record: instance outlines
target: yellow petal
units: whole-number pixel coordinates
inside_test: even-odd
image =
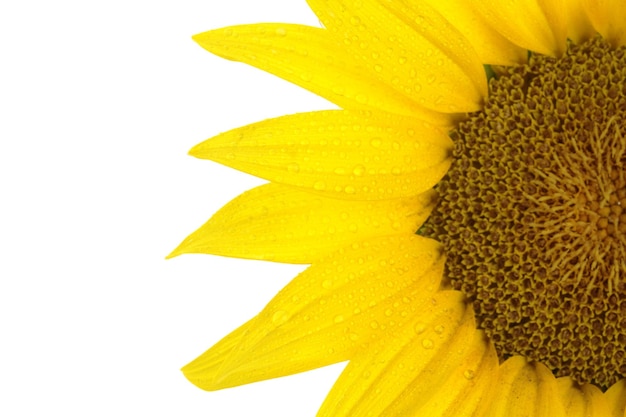
[[[527,60],[527,50],[512,43],[486,23],[483,19],[471,5],[467,0],[450,0],[446,1],[436,0],[427,0],[427,3],[435,9],[443,16],[468,39],[478,55],[481,62],[487,64],[506,65],[525,64]]]
[[[562,400],[565,406],[565,412],[568,417],[606,417],[610,416],[609,407],[605,397],[599,388],[590,384],[586,384],[582,386],[576,385],[570,377],[565,377],[557,379],[558,388],[560,392]]]
[[[493,345],[489,343],[481,332],[477,331],[472,310],[468,309],[463,320],[446,350],[438,354],[424,370],[420,379],[415,379],[410,388],[404,392],[400,399],[385,411],[383,415],[389,417],[401,415],[415,415],[445,417],[460,417],[483,416],[493,397],[492,388],[497,379],[498,365],[497,354]],[[425,385],[436,384],[436,391],[432,393]],[[441,382],[437,380],[438,376],[445,378]]]
[[[564,2],[566,3],[568,20],[567,31],[568,37],[574,41],[577,44],[581,43],[595,36],[596,32],[582,4],[584,0],[569,0]]]
[[[616,46],[621,46],[626,44],[626,5],[623,0],[582,0],[584,9],[586,10],[588,16],[594,27],[603,37],[611,42]]]
[[[611,411],[610,417],[626,417],[626,379],[622,379],[609,388],[606,392],[605,395],[610,407]]]
[[[222,341],[183,369],[188,379],[204,389],[213,390],[296,373],[349,359],[357,350],[368,350],[369,345],[416,315],[420,305],[436,291],[442,276],[444,260],[441,256],[440,243],[414,235],[372,239],[349,246],[312,265],[284,288],[250,324],[234,349],[225,350]]]
[[[222,365],[225,357],[230,356],[232,352],[241,342],[246,335],[252,323],[257,318],[253,318],[239,327],[223,338],[211,348],[211,355],[204,355],[192,363],[182,368],[184,375],[193,383],[199,387],[209,386],[213,381],[213,376],[218,372]]]
[[[202,253],[242,258],[266,260],[289,263],[310,263],[341,247],[370,237],[415,232],[429,215],[434,203],[434,190],[418,196],[404,199],[377,201],[350,201],[330,199],[282,185],[270,183],[247,191],[223,207],[206,223],[184,240],[168,257],[172,257],[185,253]]]
[[[349,57],[342,45],[325,30],[301,25],[277,23],[234,26],[194,35],[193,39],[206,50],[227,59],[243,62],[278,76],[325,98],[341,107],[355,109],[378,109],[390,112],[446,122],[450,117],[426,109],[379,80],[365,68]]]
[[[480,61],[468,41],[448,22],[438,13],[425,3],[400,0],[308,0],[309,4],[329,31],[345,44],[345,53],[361,65],[376,74],[378,79],[425,107],[446,113],[468,112],[480,109],[487,94],[486,78]]]
[[[453,143],[445,131],[419,120],[380,112],[320,111],[276,118],[235,129],[203,142],[192,149],[189,154],[200,158],[209,159],[271,181],[291,185],[316,193],[339,199],[371,200],[400,198],[417,195],[433,187],[445,174],[450,166]]]
[[[459,292],[445,291],[436,294],[418,309],[417,315],[404,326],[393,330],[377,344],[359,353],[353,358],[336,383],[317,416],[354,416],[469,416],[474,415],[485,403],[489,403],[489,393],[485,390],[495,381],[497,366],[497,357],[494,350],[476,329],[472,310],[465,308],[463,296]]]
[[[570,17],[568,13],[570,8],[566,5],[573,0],[536,0],[544,14],[552,32],[555,43],[556,51],[559,56],[563,55],[566,51],[568,34],[568,26]]]
[[[555,56],[559,54],[560,46],[556,41],[547,18],[536,0],[508,0],[504,3],[500,0],[470,0],[472,5],[492,27],[512,42],[526,49],[543,54]]]
[[[502,364],[499,371],[500,377],[494,387],[495,392],[493,401],[487,415],[489,417],[565,417],[564,405],[560,400],[556,380],[550,370],[540,363],[530,363],[520,356],[513,356]]]

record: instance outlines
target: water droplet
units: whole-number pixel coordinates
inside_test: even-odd
[[[392,315],[393,314],[393,310],[392,309],[388,309],[385,311],[385,315],[388,317]]]
[[[355,333],[349,333],[349,338],[351,341],[355,341],[358,340],[358,335]]]
[[[438,326],[435,326],[434,331],[438,334],[442,334],[444,330],[444,326],[440,325],[436,325]]]
[[[344,320],[344,316],[342,315],[337,315],[336,317],[335,315],[334,322],[338,324],[339,323],[343,322]]]
[[[282,310],[277,310],[272,316],[272,322],[277,326],[284,324],[289,318],[289,314],[286,311]]]
[[[422,346],[426,349],[433,349],[434,345],[434,342],[430,339],[427,338],[422,340]]]
[[[356,190],[355,189],[353,186],[346,186],[344,190],[347,194],[354,194]]]
[[[422,323],[418,323],[414,326],[414,330],[417,335],[422,334],[426,329],[426,325]]]
[[[468,370],[464,371],[464,377],[469,380],[473,379],[475,376],[475,372],[472,370]]]
[[[353,170],[353,174],[356,176],[361,176],[363,175],[365,171],[365,167],[361,165],[356,165]]]
[[[371,146],[377,148],[381,146],[382,142],[379,138],[375,138],[370,141]]]
[[[314,188],[315,190],[322,191],[326,189],[326,183],[322,181],[317,181],[316,183],[315,181]]]
[[[342,86],[336,85],[332,87],[333,94],[334,93],[340,95],[344,95],[345,93],[345,88]]]
[[[382,70],[382,66],[377,64],[377,65],[374,66],[375,71],[377,72],[381,72]]]
[[[377,321],[373,321],[370,323],[370,327],[373,329],[377,329],[379,326],[379,325]]]

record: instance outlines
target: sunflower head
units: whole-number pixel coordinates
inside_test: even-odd
[[[484,329],[504,359],[517,354],[547,364],[557,376],[571,376],[578,383],[591,382],[605,388],[625,376],[626,325],[622,309],[626,309],[626,233],[626,214],[622,214],[622,200],[626,205],[626,142],[618,116],[626,112],[626,76],[619,68],[626,68],[625,48],[612,48],[599,35],[580,45],[570,44],[564,56],[555,58],[532,54],[527,65],[496,69],[497,76],[490,82],[490,96],[483,110],[472,114],[451,133],[455,144],[454,164],[446,176],[436,187],[440,194],[440,204],[422,228],[422,234],[445,242],[448,255],[446,274],[454,288],[464,292],[476,311],[480,328]]]
[[[290,115],[231,130],[196,146],[190,154],[218,162],[269,180],[269,184],[250,190],[226,205],[171,254],[204,253],[309,265],[258,314],[183,369],[189,380],[203,389],[214,390],[308,370],[341,361],[350,361],[319,411],[319,416],[560,416],[623,417],[626,412],[626,79],[626,7],[617,0],[516,0],[511,2],[448,0],[308,0],[324,27],[283,24],[244,25],[211,31],[193,37],[201,46],[217,55],[251,64],[310,90],[338,105],[340,109]]]

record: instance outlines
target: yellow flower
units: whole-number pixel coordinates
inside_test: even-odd
[[[288,285],[260,313],[182,369],[188,379],[202,389],[215,390],[309,370],[348,359],[349,363],[319,410],[319,416],[626,416],[626,241],[626,135],[626,7],[621,0],[307,0],[325,28],[288,24],[261,24],[230,27],[199,34],[193,38],[209,52],[261,68],[324,97],[342,108],[280,117],[232,130],[193,147],[191,155],[216,161],[271,181],[232,200],[170,254],[201,253],[311,265]]]

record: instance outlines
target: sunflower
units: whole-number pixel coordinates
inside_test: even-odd
[[[343,361],[350,361],[320,408],[318,416],[625,416],[626,410],[626,123],[626,6],[619,0],[307,0],[324,28],[290,24],[263,24],[236,26],[202,33],[193,38],[205,49],[224,58],[248,63],[301,86],[335,103],[340,109],[288,115],[225,132],[194,147],[190,153],[269,180],[228,203],[170,254],[203,253],[309,265],[259,313],[182,369],[188,379],[202,389],[215,390],[295,373]]]

